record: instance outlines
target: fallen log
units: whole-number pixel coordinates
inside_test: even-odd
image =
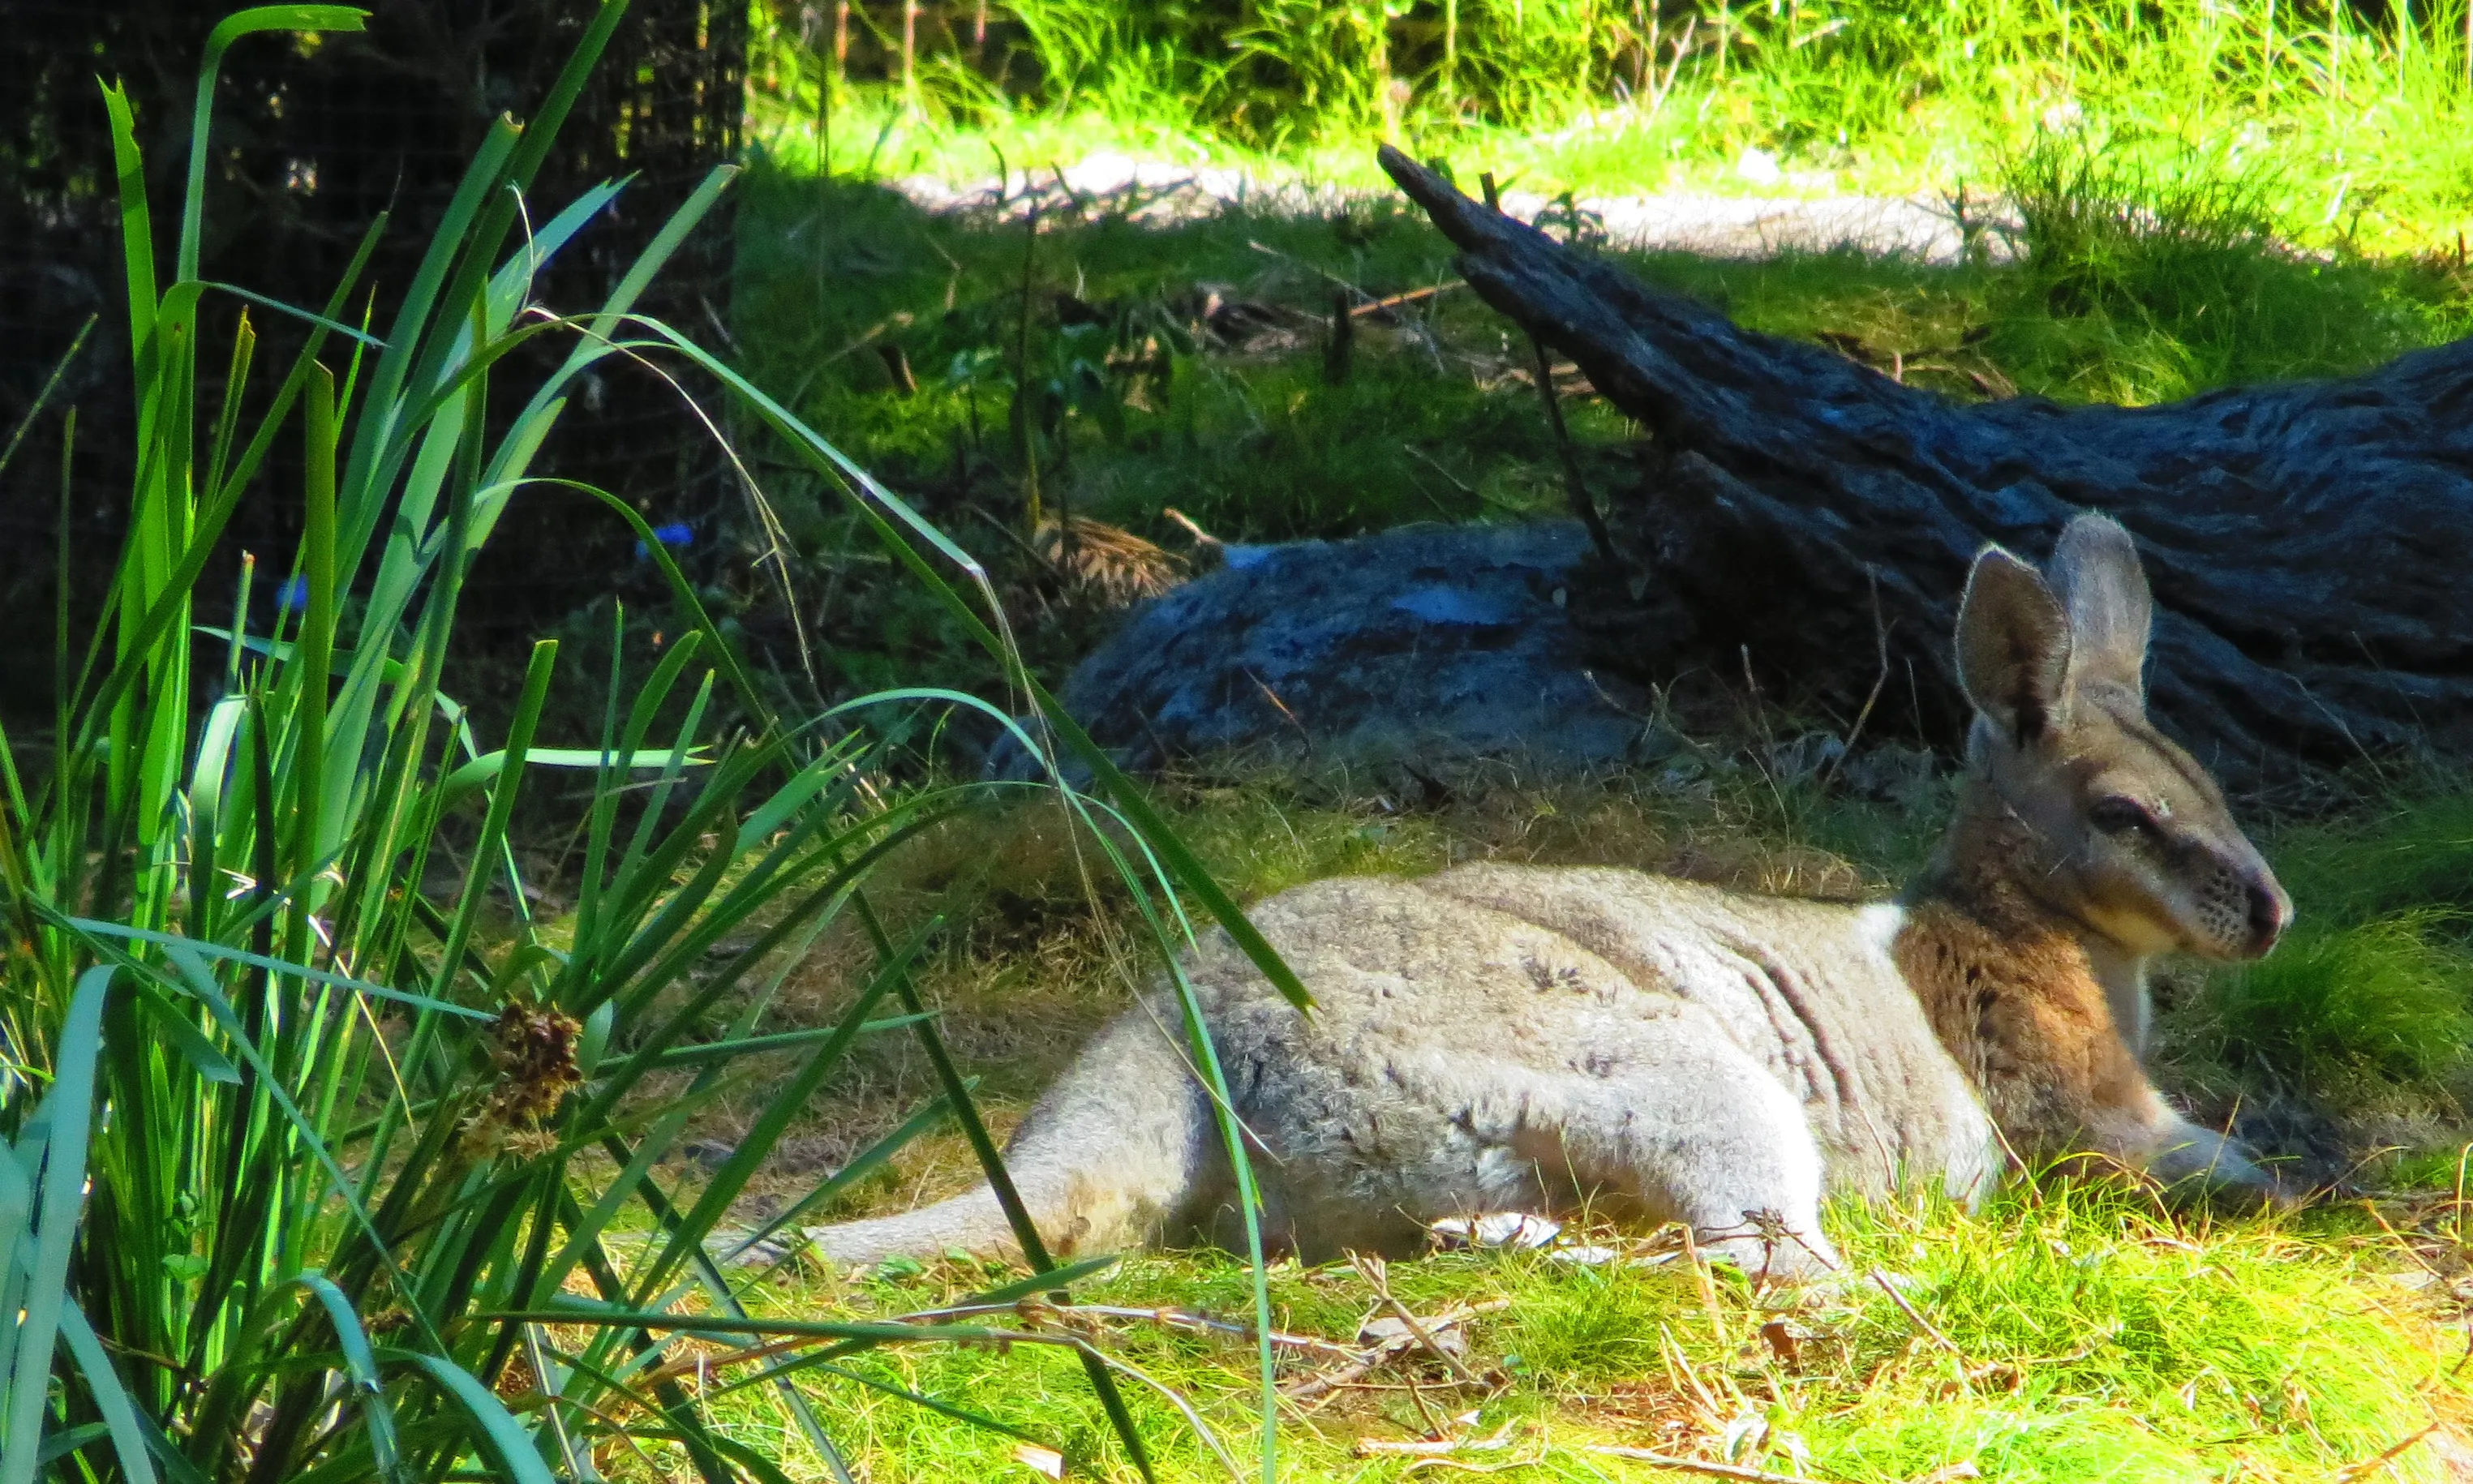
[[[2067,407],[2027,396],[1968,406],[1904,385],[1823,347],[1744,330],[1723,315],[1468,198],[1436,173],[1386,146],[1381,163],[1459,251],[1458,271],[1485,300],[1579,367],[1598,392],[1645,429],[1624,487],[1598,491],[1613,546],[1572,606],[1610,664],[1654,682],[1687,667],[1756,673],[1851,719],[1888,679],[1880,725],[1946,743],[1964,715],[1947,640],[1968,561],[1987,539],[2039,561],[2077,510],[2105,510],[2135,535],[2159,604],[2148,682],[2156,717],[2229,782],[2251,791],[2310,779],[2363,759],[2423,752],[2461,759],[2473,747],[2473,340],[2418,352],[2349,379],[2219,391],[2168,405]]]

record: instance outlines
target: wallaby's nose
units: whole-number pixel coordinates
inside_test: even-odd
[[[2248,922],[2251,933],[2251,952],[2253,956],[2264,955],[2273,947],[2292,919],[2292,900],[2277,882],[2271,879],[2251,883],[2248,893]]]

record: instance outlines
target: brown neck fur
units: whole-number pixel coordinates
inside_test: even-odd
[[[2043,852],[2035,836],[1980,782],[1970,781],[1935,859],[1906,894],[1907,916],[1891,952],[1942,1042],[1976,1087],[1997,1125],[2017,1153],[2031,1160],[2088,1149],[2125,1154],[2166,1111],[2115,1024],[2111,1005],[2082,939],[2084,929],[2028,888]]]

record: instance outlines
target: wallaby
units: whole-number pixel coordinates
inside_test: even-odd
[[[2174,1113],[2143,1072],[2149,958],[2173,949],[2220,960],[2264,955],[2289,922],[2291,902],[2200,766],[2146,721],[2142,674],[2151,615],[2149,586],[2127,533],[2090,514],[2070,523],[2044,573],[1991,545],[1974,562],[1957,619],[1957,669],[1975,712],[1956,816],[1932,864],[1898,900],[1861,906],[1752,896],[1622,869],[1467,865],[1420,879],[1330,878],[1272,897],[1250,917],[1319,1001],[1309,1015],[1284,1001],[1223,934],[1211,934],[1185,959],[1263,1192],[1265,1236],[1311,1261],[1343,1250],[1405,1251],[1444,1215],[1565,1209],[1579,1202],[1691,1225],[1704,1249],[1752,1268],[1790,1274],[1837,1265],[1818,1219],[1825,1196],[1928,1185],[1970,1203],[1985,1193],[2008,1161],[2091,1153],[2181,1183],[2280,1198],[2279,1185],[2231,1141]],[[1007,1166],[1045,1243],[1084,1254],[1197,1233],[1231,1241],[1236,1220],[1230,1165],[1173,995],[1158,990],[1108,1027],[1032,1110],[1012,1141]],[[811,1230],[826,1256],[854,1265],[897,1255],[1015,1250],[1000,1206],[984,1186],[910,1213]]]

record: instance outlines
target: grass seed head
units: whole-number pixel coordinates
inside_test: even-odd
[[[580,1023],[553,1007],[535,1007],[512,1000],[493,1023],[490,1049],[501,1080],[491,1098],[488,1120],[513,1132],[533,1130],[554,1113],[564,1095],[582,1083],[575,1053]]]

